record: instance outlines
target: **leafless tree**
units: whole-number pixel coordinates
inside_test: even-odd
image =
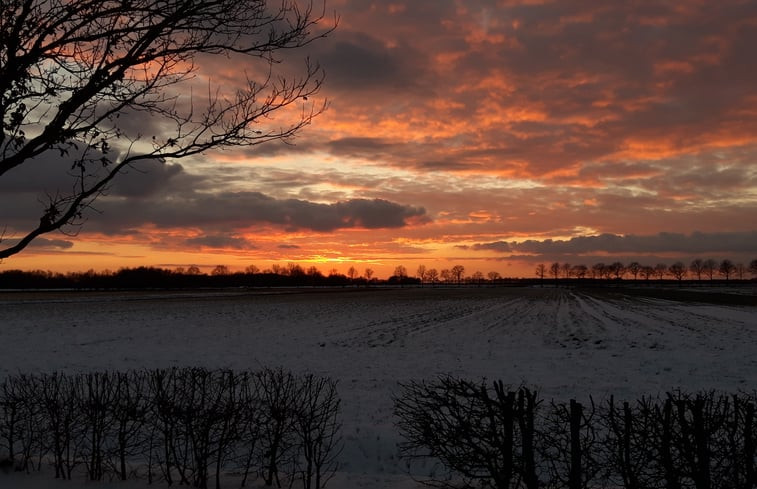
[[[349,277],[351,281],[353,281],[358,277],[358,273],[357,269],[353,266],[350,266],[350,267],[347,272],[347,276]]]
[[[617,261],[608,266],[609,272],[614,278],[618,280],[622,278],[626,272],[626,269],[623,263]]]
[[[663,263],[658,263],[654,268],[655,273],[659,280],[663,280],[664,277],[667,272],[667,265]]]
[[[448,269],[442,269],[440,273],[440,277],[442,281],[446,282],[450,282],[452,279],[452,274],[450,270]]]
[[[728,259],[723,259],[720,263],[718,267],[718,271],[721,275],[725,277],[726,281],[728,281],[730,277],[735,271],[735,266],[732,261]]]
[[[703,262],[703,273],[708,276],[709,280],[713,280],[714,274],[718,266],[717,262],[713,259],[708,259]]]
[[[680,283],[687,274],[687,268],[684,263],[679,261],[672,264],[668,267],[668,273],[676,279]]]
[[[757,259],[753,260],[752,260],[749,265],[749,271],[752,275],[757,276]]]
[[[402,265],[399,265],[395,267],[393,276],[400,278],[401,279],[407,278],[408,274],[406,267]]]
[[[250,265],[248,265],[245,269],[245,273],[252,275],[256,274],[260,272],[260,270],[256,265],[252,264]]]
[[[370,268],[366,268],[364,272],[364,277],[365,275],[366,280],[370,282],[372,277],[373,277],[374,271],[374,270]]]
[[[471,282],[476,284],[480,284],[483,282],[484,278],[484,274],[479,271],[475,271],[470,278]]]
[[[426,275],[427,279],[432,285],[436,283],[438,281],[439,277],[437,270],[435,268],[431,268],[426,271]]]
[[[212,270],[210,275],[217,276],[229,275],[230,273],[228,266],[224,265],[216,265]]]
[[[284,61],[282,53],[301,48],[329,33],[333,27],[322,28],[325,13],[307,1],[227,0],[188,1],[184,0],[4,0],[0,7],[0,178],[16,168],[41,159],[58,157],[67,166],[71,184],[45,197],[37,219],[19,232],[20,238],[2,244],[0,259],[20,252],[36,237],[55,230],[76,231],[86,217],[83,212],[106,191],[116,177],[137,162],[185,158],[216,149],[253,146],[272,141],[290,139],[326,107],[308,99],[320,90],[324,76],[318,64],[306,61],[298,75]],[[192,92],[191,84],[204,57],[221,56],[232,59],[248,77],[241,87],[207,85],[201,98]],[[276,113],[294,114],[292,119],[274,124],[270,118]],[[143,133],[146,121],[161,131]]]
[[[650,278],[655,275],[655,268],[647,265],[646,266],[642,266],[641,270],[641,274],[647,282]]]
[[[535,274],[541,279],[542,283],[547,273],[547,268],[545,264],[541,263],[539,264],[538,264],[535,270]]]
[[[579,279],[584,279],[588,273],[588,269],[586,265],[580,264],[572,267],[571,272],[572,276],[573,276]]]
[[[340,404],[335,381],[325,378],[319,378],[309,374],[299,380],[298,402],[295,411],[294,431],[299,441],[300,460],[297,465],[297,471],[302,481],[303,489],[322,489],[333,476],[338,467],[337,458],[342,448],[340,432],[341,424],[339,420]]]
[[[557,262],[555,262],[550,265],[550,273],[552,277],[556,280],[559,278],[561,269],[561,265]]]
[[[567,279],[571,278],[572,274],[572,265],[566,262],[561,265],[561,270],[564,278]]]
[[[303,277],[307,274],[300,264],[290,262],[287,265],[287,276],[292,277]]]
[[[499,272],[495,271],[489,271],[487,274],[488,279],[492,282],[495,282],[501,278],[501,276]]]
[[[420,280],[422,284],[425,282],[427,278],[427,270],[425,265],[422,264],[418,266],[417,271],[417,276]]]
[[[640,263],[639,263],[635,261],[630,263],[629,263],[627,267],[626,268],[627,272],[631,274],[633,276],[634,280],[637,280],[638,276],[641,271],[642,267]]]
[[[697,258],[692,261],[689,267],[690,272],[696,276],[698,281],[701,281],[701,278],[704,271],[704,260]]]
[[[735,265],[734,272],[738,278],[739,280],[743,280],[748,270],[746,266],[742,263],[736,263]]]
[[[506,489],[513,487],[535,488],[539,486],[535,465],[534,432],[534,420],[539,402],[536,394],[524,388],[512,390],[500,382],[495,382],[491,387],[484,382],[476,382],[445,376],[430,382],[412,382],[402,385],[403,392],[395,399],[395,416],[403,440],[399,445],[400,454],[410,465],[419,461],[425,466],[429,460],[432,465],[430,479],[420,481],[427,485],[440,488],[483,487]]]
[[[460,265],[455,265],[450,270],[452,278],[454,279],[457,284],[461,283],[465,271],[464,266]]]
[[[600,262],[595,264],[591,268],[591,275],[592,279],[602,279],[605,275],[605,271],[607,267],[604,263]]]

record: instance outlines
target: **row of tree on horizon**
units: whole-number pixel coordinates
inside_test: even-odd
[[[713,259],[701,259],[697,258],[687,265],[679,260],[670,265],[659,263],[653,266],[641,264],[635,261],[625,265],[621,262],[614,262],[609,264],[597,263],[589,267],[583,264],[575,265],[555,262],[548,266],[544,264],[539,264],[535,271],[536,276],[542,279],[549,276],[555,279],[563,278],[568,279],[572,278],[581,279],[587,278],[596,279],[614,279],[619,280],[630,276],[635,280],[641,278],[648,280],[655,278],[661,280],[667,277],[680,281],[686,278],[702,281],[704,277],[712,282],[716,275],[726,280],[734,279],[743,280],[749,278],[748,275],[757,276],[757,259],[751,261],[748,266],[725,259],[719,262]]]
[[[285,266],[274,264],[269,268],[261,269],[255,265],[249,265],[242,271],[233,272],[226,265],[217,265],[207,274],[196,265],[171,269],[149,267],[123,268],[116,271],[95,271],[60,273],[42,270],[25,271],[9,270],[0,272],[0,289],[54,288],[172,288],[195,287],[292,286],[311,286],[461,284],[491,284],[521,282],[534,279],[503,277],[499,272],[491,271],[485,275],[478,270],[468,275],[463,264],[439,270],[419,265],[413,277],[403,265],[396,266],[393,274],[386,279],[378,279],[372,268],[367,268],[361,273],[352,265],[344,275],[334,268],[325,274],[314,266],[304,268],[296,263],[289,263]],[[567,263],[537,264],[535,276],[541,281],[548,279],[561,280],[658,280],[673,279],[677,281],[690,280],[746,280],[757,276],[757,259],[751,261],[748,266],[728,260],[696,259],[687,265],[680,261],[669,264],[643,265],[637,262],[626,264],[618,261],[607,264],[599,262],[591,266]]]

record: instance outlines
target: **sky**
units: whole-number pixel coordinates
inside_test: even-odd
[[[467,274],[495,271],[506,277],[533,277],[536,263],[639,262],[652,265],[702,257],[746,263],[757,258],[757,62],[757,2],[703,0],[611,2],[568,0],[330,0],[325,7],[340,16],[337,31],[302,51],[287,53],[287,62],[299,63],[306,54],[321,63],[327,76],[321,93],[329,108],[287,145],[279,142],[174,161],[146,163],[122,176],[73,234],[51,233],[0,265],[0,270],[17,268],[62,271],[102,270],[141,265],[171,268],[199,265],[206,271],[221,263],[236,271],[253,264],[261,269],[292,262],[324,271],[371,268],[381,278],[402,264],[412,276],[419,265],[440,270],[463,264]],[[0,226],[5,226],[5,240],[21,234],[23,218],[38,219],[41,196],[54,191],[53,160],[0,178]],[[246,67],[220,60],[198,60],[203,81],[231,85],[243,79]]]

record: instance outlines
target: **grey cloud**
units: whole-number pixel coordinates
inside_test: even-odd
[[[153,195],[166,188],[171,180],[181,175],[185,180],[190,178],[186,172],[184,172],[181,164],[170,163],[166,163],[155,160],[149,160],[136,163],[123,170],[120,175],[116,177],[109,193],[112,195],[127,197],[145,197]]]
[[[38,237],[29,244],[29,248],[34,248],[40,250],[64,250],[72,248],[74,244],[72,241],[61,239],[53,239],[41,237]],[[2,240],[3,245],[13,245],[19,241],[16,239],[9,239],[5,240]]]
[[[109,221],[100,221],[87,229],[98,229],[115,234],[121,234],[125,229],[138,227],[145,224],[152,224],[162,228],[189,226],[220,229],[233,229],[262,224],[271,224],[281,226],[288,230],[307,229],[326,232],[341,229],[363,227],[371,229],[404,227],[411,220],[428,220],[425,208],[410,206],[379,199],[354,199],[328,204],[317,203],[295,199],[277,199],[258,192],[229,192],[211,195],[195,194],[155,201],[125,202],[104,199],[100,204]]]
[[[487,250],[506,253],[512,251],[510,244],[504,241],[496,241],[498,242],[482,243],[474,244],[471,248],[476,251]]]
[[[328,89],[340,89],[359,90],[379,88],[384,89],[392,87],[407,87],[414,84],[414,73],[421,68],[420,57],[416,56],[414,48],[408,45],[389,47],[379,40],[362,33],[352,32],[343,32],[337,34],[333,43],[324,46],[326,51],[315,54],[328,75]]]
[[[572,238],[568,240],[529,240],[521,242],[504,242],[480,243],[473,246],[474,250],[491,250],[503,252],[528,253],[542,255],[573,255],[591,253],[666,253],[670,252],[683,253],[757,253],[757,231],[708,233],[696,232],[691,234],[667,233],[646,236],[605,234]]]
[[[63,156],[57,151],[48,151],[11,170],[0,179],[0,192],[7,194],[45,194],[68,193],[77,181],[77,172],[72,169],[76,161],[77,155]],[[154,159],[150,159],[137,162],[123,169],[109,189],[109,194],[130,197],[143,197],[154,193],[165,186],[169,180],[182,173],[182,165],[167,163]],[[104,176],[104,170],[99,162],[95,162],[87,167],[90,180]],[[110,159],[117,161],[119,157],[118,153],[108,155]],[[94,153],[90,158],[99,159],[103,153]]]
[[[74,243],[72,241],[60,239],[38,238],[31,242],[29,246],[35,248],[49,248],[62,250],[63,249],[68,249],[72,247]]]
[[[198,237],[185,240],[185,244],[191,247],[208,248],[221,248],[242,250],[257,249],[254,243],[242,237],[223,235],[217,234]]]

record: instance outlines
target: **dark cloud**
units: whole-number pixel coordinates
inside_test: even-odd
[[[428,170],[512,170],[514,161],[531,178],[625,155],[642,162],[676,154],[691,155],[706,149],[718,150],[724,137],[753,139],[757,124],[754,93],[757,71],[749,53],[757,39],[755,4],[743,1],[654,3],[650,2],[595,3],[582,1],[548,2],[457,2],[442,0],[363,5],[347,4],[341,6],[348,31],[336,33],[331,45],[323,43],[334,119],[353,122],[359,117],[363,129],[377,129],[370,137],[341,137],[320,147],[335,154],[385,160],[386,164]],[[427,137],[411,137],[412,144],[398,144],[409,135],[392,132],[395,120]],[[366,85],[380,94],[367,96],[359,92]],[[415,87],[411,90],[397,90],[396,86]]]
[[[384,89],[392,87],[405,87],[412,83],[412,72],[405,58],[411,55],[406,47],[387,47],[384,43],[377,39],[361,33],[340,33],[335,36],[335,41],[327,51],[319,55],[318,59],[328,74],[330,89],[341,89],[360,90],[380,88]]]
[[[69,193],[78,180],[79,172],[75,165],[80,155],[62,155],[57,151],[48,151],[35,158],[28,160],[10,171],[0,179],[0,191],[4,194],[17,194],[52,195]],[[180,164],[165,162],[153,159],[148,159],[136,162],[124,168],[108,189],[109,194],[127,197],[142,197],[150,195],[165,187],[168,181],[184,171]],[[87,165],[88,182],[104,176],[108,167],[104,168],[98,160],[103,154],[95,151],[88,157],[96,161]],[[117,153],[107,155],[113,161],[118,161],[121,156]]]
[[[259,225],[277,225],[289,230],[301,229],[328,232],[340,229],[359,228],[377,229],[403,227],[411,222],[428,221],[425,208],[405,205],[379,199],[354,199],[328,204],[317,203],[295,199],[277,199],[258,192],[228,192],[210,195],[194,194],[153,201],[125,202],[103,199],[99,205],[110,221],[94,223],[88,229],[118,234],[129,228],[135,228],[149,224],[160,228],[193,227],[217,229],[238,229]]]
[[[73,247],[73,241],[62,239],[53,239],[41,237],[38,237],[28,245],[30,249],[35,249],[39,251],[47,250],[52,251],[56,251],[67,250]],[[3,246],[11,246],[17,243],[18,239],[9,239],[5,240],[1,240]]]
[[[257,248],[254,243],[242,237],[223,235],[210,235],[206,236],[191,238],[184,241],[188,248],[214,248],[227,249],[248,250]]]
[[[165,190],[171,180],[177,177],[181,177],[183,185],[194,185],[199,183],[199,178],[190,176],[184,171],[182,165],[177,163],[167,163],[154,160],[147,160],[138,162],[124,169],[114,181],[109,192],[110,195],[134,198],[142,198],[154,195],[159,192]]]
[[[510,244],[504,241],[496,241],[498,242],[485,243],[481,243],[473,245],[470,249],[479,251],[483,250],[487,250],[499,252],[508,253],[512,251]]]
[[[38,248],[53,249],[64,250],[73,247],[73,242],[69,240],[60,239],[40,238],[36,238],[29,246],[33,248]]]
[[[676,253],[689,254],[712,253],[757,253],[757,231],[738,232],[707,233],[695,232],[691,234],[665,233],[644,236],[638,235],[619,235],[606,233],[600,235],[575,237],[568,240],[528,240],[521,242],[507,242],[503,241],[474,244],[471,249],[480,251],[485,250],[542,255],[578,255],[596,253]]]

